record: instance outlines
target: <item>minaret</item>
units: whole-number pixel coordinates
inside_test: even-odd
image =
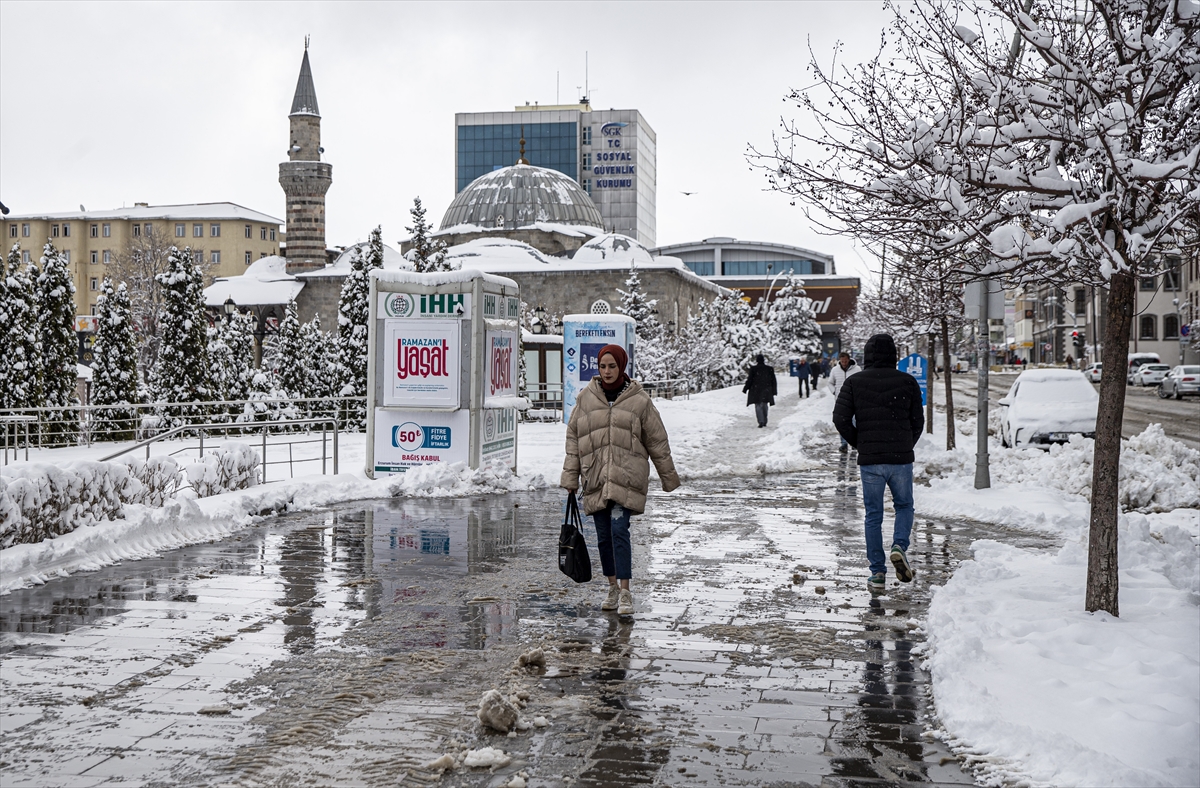
[[[303,59],[289,117],[290,123],[289,161],[281,163],[279,180],[286,197],[286,255],[288,272],[293,273],[321,268],[327,263],[325,236],[325,195],[332,182],[332,165],[321,162],[320,117],[308,56],[308,40],[306,36]]]

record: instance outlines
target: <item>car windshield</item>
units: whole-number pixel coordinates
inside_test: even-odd
[[[1144,365],[1143,369],[1149,371],[1166,371],[1170,369],[1169,365],[1155,364]]]
[[[1187,375],[1195,375],[1200,374],[1200,366],[1185,366],[1181,368],[1181,373]]]
[[[1090,402],[1098,398],[1095,389],[1084,379],[1080,377],[1042,380],[1029,380],[1020,382],[1016,397],[1024,403],[1043,403],[1048,404],[1068,402]]]

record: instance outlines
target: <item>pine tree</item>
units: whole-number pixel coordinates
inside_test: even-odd
[[[639,340],[655,340],[662,334],[662,328],[657,316],[657,299],[648,299],[643,291],[635,263],[631,263],[629,277],[625,283],[628,290],[617,289],[621,297],[620,312],[634,319],[636,324],[636,333]]]
[[[7,255],[7,263],[0,273],[0,408],[15,409],[38,407],[41,403],[41,346],[37,318],[35,280],[38,273],[33,265],[22,268],[20,247],[15,243]]]
[[[74,322],[75,314],[74,297],[75,289],[71,270],[65,256],[49,242],[45,246],[41,263],[42,269],[37,278],[37,307],[38,331],[42,341],[42,405],[54,409],[45,414],[45,423],[42,429],[43,444],[58,445],[74,443],[78,434],[78,411],[74,409],[79,403],[77,392],[78,376],[77,361],[78,353]]]
[[[342,288],[339,305],[338,324],[338,397],[363,397],[364,402],[344,405],[340,419],[345,427],[358,430],[365,426],[365,401],[367,381],[367,341],[369,310],[369,271],[383,266],[381,230],[378,226],[372,233],[368,253],[364,255],[361,248],[357,248],[351,253],[350,269]]]
[[[233,401],[248,399],[254,375],[254,316],[239,312],[208,331],[209,389],[214,400]],[[223,422],[231,415],[235,416],[241,413],[240,406],[231,406],[216,409],[213,420]]]
[[[137,345],[132,323],[130,301],[125,283],[114,288],[111,278],[105,276],[96,308],[97,330],[94,348],[93,379],[91,403],[97,406],[109,406],[94,412],[92,433],[99,438],[120,441],[133,439],[135,435],[138,395]]]
[[[303,360],[306,385],[305,396],[318,401],[307,403],[305,410],[312,416],[326,416],[333,415],[333,404],[330,400],[336,395],[337,383],[337,352],[336,343],[333,337],[321,330],[320,315],[316,314],[313,319],[301,325],[300,332],[300,343],[303,350]]]
[[[208,385],[209,363],[207,356],[207,324],[203,295],[203,272],[193,263],[190,247],[182,250],[172,247],[168,269],[157,275],[156,279],[164,291],[163,307],[159,315],[160,344],[157,362],[152,376],[151,387],[155,400],[163,404],[159,413],[166,419],[166,426],[178,426],[188,421],[204,421],[206,408],[202,403],[211,398]],[[178,403],[198,403],[188,405]]]
[[[786,283],[771,303],[767,320],[770,331],[770,342],[775,362],[782,362],[793,356],[817,354],[821,351],[821,328],[816,320],[811,299],[807,297],[802,280],[789,273]]]
[[[286,306],[284,319],[280,322],[275,338],[270,367],[275,371],[280,388],[292,399],[307,398],[309,387],[306,359],[306,348],[302,346],[301,325],[298,319],[296,303],[292,299]]]
[[[410,213],[413,219],[414,225],[405,229],[412,234],[411,241],[412,246],[406,257],[414,264],[416,272],[425,273],[453,270],[453,266],[446,260],[446,248],[445,241],[431,237],[432,227],[425,221],[426,212],[419,197],[416,197]]]

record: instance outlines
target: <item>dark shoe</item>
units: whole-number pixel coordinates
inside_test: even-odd
[[[886,575],[882,573],[876,573],[871,575],[868,581],[868,589],[873,594],[878,594],[883,593],[886,589]]]
[[[893,545],[890,554],[890,559],[896,571],[898,580],[907,583],[912,581],[914,573],[907,559],[905,550],[897,545]]]
[[[848,452],[848,444],[842,443],[839,448],[839,452],[844,453]]]

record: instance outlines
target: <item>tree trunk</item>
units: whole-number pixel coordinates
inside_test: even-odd
[[[1119,272],[1111,278],[1107,298],[1107,315],[1104,328],[1103,361],[1094,450],[1086,596],[1085,607],[1088,612],[1103,610],[1114,616],[1119,616],[1118,534],[1119,474],[1123,412],[1126,393],[1126,362],[1135,301],[1136,276],[1129,272]]]
[[[947,432],[946,437],[946,450],[955,450],[955,416],[953,398],[951,365],[949,347],[949,330],[947,318],[941,317],[942,354],[944,373],[944,380],[946,403]]]
[[[934,410],[933,405],[934,381],[936,376],[935,349],[935,333],[928,332],[928,349],[926,369],[926,380],[927,384],[926,397],[926,432],[931,435],[934,433]]]

